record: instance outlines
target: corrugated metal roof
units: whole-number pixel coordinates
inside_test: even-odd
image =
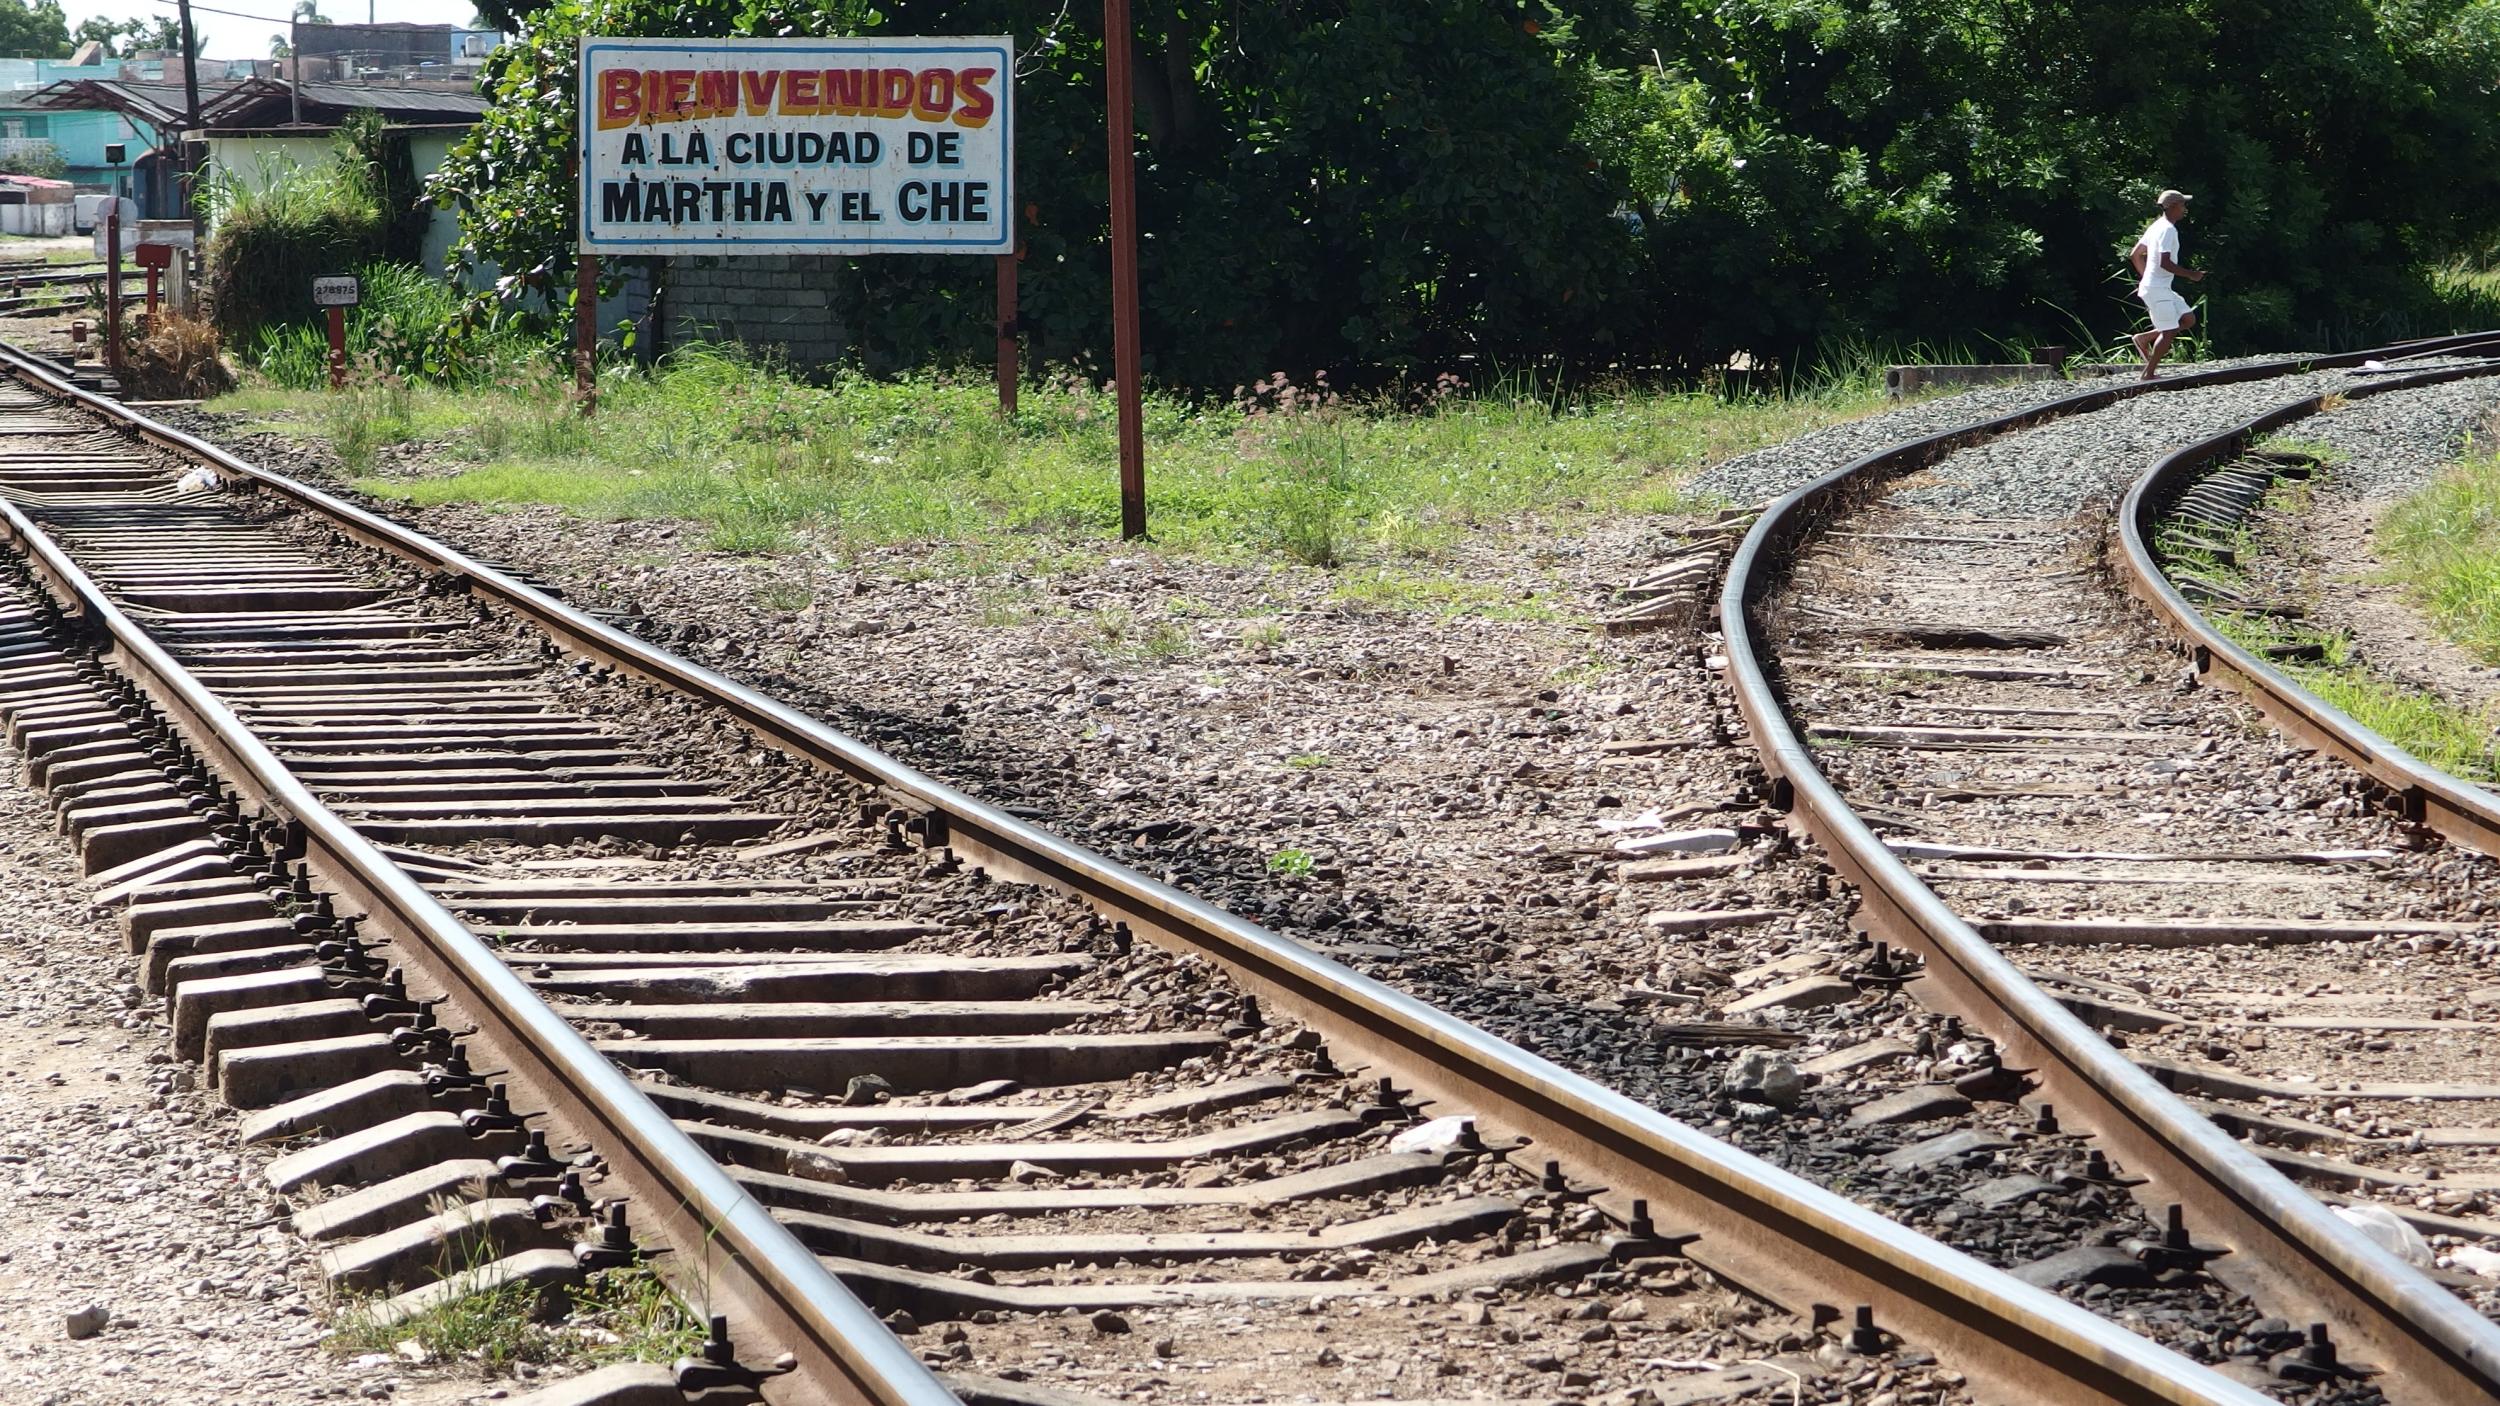
[[[461,121],[475,118],[485,112],[489,101],[474,91],[453,83],[436,86],[366,83],[305,82],[301,89],[307,122],[326,121],[359,109],[373,109],[399,120]],[[156,128],[179,127],[187,104],[183,85],[115,80],[63,80],[25,98],[26,107],[117,111]],[[269,126],[287,123],[296,104],[286,82],[256,78],[228,84],[202,84],[199,115],[204,128]]]

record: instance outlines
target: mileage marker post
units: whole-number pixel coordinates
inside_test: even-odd
[[[325,276],[313,280],[313,303],[325,311],[329,346],[329,387],[335,391],[344,387],[346,375],[345,326],[345,310],[360,302],[360,285],[356,276]]]

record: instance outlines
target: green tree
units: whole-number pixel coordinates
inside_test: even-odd
[[[2226,348],[2350,343],[2432,320],[2427,267],[2500,239],[2500,0],[1990,0],[1136,0],[1134,33],[1146,342],[1152,375],[1218,391],[1271,370],[1342,367],[1380,373],[1523,363],[1697,371],[1737,354],[1788,365],[1847,338],[1988,343],[2110,337],[2137,318],[2122,255],[2167,184],[2199,193],[2190,257],[2210,268],[2208,326]],[[433,193],[462,214],[464,255],[562,300],[570,283],[575,43],[582,34],[777,35],[1008,33],[1017,41],[1023,312],[1040,356],[1108,361],[1106,197],[1101,121],[1103,41],[1090,7],[1015,0],[485,0],[480,16],[515,33],[484,70],[495,105],[439,174]],[[874,366],[987,354],[988,268],[932,256],[851,261],[834,283]]]
[[[31,5],[25,0],[0,0],[0,56],[58,59],[70,53],[69,32],[64,12],[59,0],[45,0]]]
[[[178,53],[182,49],[179,22],[171,17],[135,18],[117,22],[101,16],[93,16],[81,22],[72,36],[73,45],[94,41],[103,43],[108,54],[125,57],[144,51]],[[195,34],[194,55],[202,43]]]
[[[67,172],[67,162],[57,145],[49,141],[26,141],[0,151],[0,173],[51,179],[60,179]]]

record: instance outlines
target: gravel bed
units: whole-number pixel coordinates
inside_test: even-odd
[[[1787,442],[1738,456],[1704,471],[1693,480],[1694,491],[1739,504],[1765,503],[1874,451],[1985,418],[2013,413],[2073,394],[2124,382],[2125,377],[2094,377],[2071,380],[2015,383],[1985,387],[1958,395],[1922,400],[1895,410],[1818,430]],[[2199,371],[2284,359],[2277,355],[2195,363]]]
[[[164,1013],[139,996],[118,931],[89,913],[77,869],[38,795],[12,781],[0,787],[0,988],[0,1174],[10,1182],[11,1213],[0,1221],[0,1399],[29,1406],[238,1406],[370,1398],[442,1406],[509,1394],[473,1381],[421,1383],[394,1357],[342,1363],[320,1345],[325,1297],[307,1246],[287,1232],[260,1173],[272,1153],[235,1142],[236,1114],[199,1091],[196,1068],[169,1061]],[[100,1330],[75,1336],[70,1317],[100,1309]],[[0,771],[14,778],[20,759],[6,753]]]
[[[1874,1099],[1971,1072],[1987,1050],[1899,992],[1736,1015],[1725,1008],[1781,982],[1854,974],[1870,953],[1847,927],[1853,901],[1812,853],[1788,845],[1743,747],[1731,711],[1702,641],[1685,629],[1615,640],[1588,635],[1577,607],[1675,550],[1654,519],[1602,524],[1575,541],[1476,539],[1449,572],[1541,611],[1461,613],[1360,609],[1330,594],[1330,575],[1169,560],[1106,545],[1054,575],[986,582],[927,576],[910,551],[864,552],[838,571],[815,559],[736,561],[686,551],[673,523],[583,524],[549,511],[374,506],[488,557],[526,563],[585,604],[627,615],[639,631],[745,679],[955,783],[1332,955],[2001,1267],[2147,1232],[2150,1222],[2128,1196],[2089,1183],[2002,1196],[2010,1178],[2056,1182],[2084,1162],[2081,1141],[2034,1130],[2030,1114],[2009,1102],[1883,1125],[1851,1116]],[[2234,1351],[2259,1314],[2208,1281],[2165,1288],[2075,1287],[2101,1310],[2209,1358]],[[1614,839],[1684,826],[1736,826],[1747,836],[1729,870],[1651,884],[1624,881]],[[1884,1040],[1894,1052],[1793,1090],[1741,1046],[1772,1044],[1774,1066]],[[1185,649],[1157,658],[1128,646],[1149,610],[1187,600]],[[1880,1158],[1965,1128],[1980,1142],[1895,1171]],[[1766,915],[1661,932],[1648,915],[1733,910]],[[1762,1036],[1696,1041],[1677,1027],[1719,1018]],[[1629,756],[1607,747],[1656,737],[1703,742]]]
[[[2500,375],[2388,393],[2352,402],[2335,411],[2305,418],[2278,433],[2305,446],[2321,446],[2341,457],[2323,485],[2329,497],[2369,502],[2375,508],[2419,490],[2461,454],[2467,442],[2500,408]]]

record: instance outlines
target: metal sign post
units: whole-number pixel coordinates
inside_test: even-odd
[[[334,391],[344,387],[346,376],[345,311],[360,302],[360,284],[354,276],[317,277],[313,284],[313,299],[316,306],[325,309],[330,353],[329,362],[330,386]]]
[[[1128,0],[1104,0],[1113,284],[1114,358],[1122,538],[1142,538],[1147,532],[1143,467],[1139,303],[1135,193],[1134,116],[1130,66],[1132,33]]]
[[[106,333],[105,362],[117,374],[123,366],[121,254],[122,201],[117,197],[110,204],[105,233],[106,289],[105,329]]]
[[[574,361],[576,395],[582,414],[586,417],[596,413],[595,359],[598,317],[599,255],[583,251],[577,257],[577,270]]]
[[[177,250],[173,245],[143,242],[137,248],[135,257],[138,264],[147,274],[146,308],[152,320],[159,308],[159,279],[162,272],[171,266]]]
[[[996,260],[995,343],[995,376],[1000,415],[1011,418],[1016,411],[1019,378],[1018,313],[1018,265],[1020,253],[999,255]]]

